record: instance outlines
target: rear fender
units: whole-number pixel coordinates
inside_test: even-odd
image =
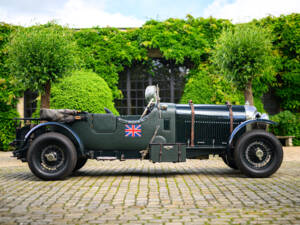
[[[271,125],[277,124],[273,121],[264,119],[256,119],[252,120],[249,120],[245,121],[237,126],[233,131],[230,136],[228,140],[228,149],[230,149],[232,147],[233,141],[236,136],[242,129],[243,128],[247,126],[245,125],[255,124],[253,123],[268,124],[273,124]]]
[[[83,156],[85,155],[84,148],[83,144],[78,135],[71,129],[67,126],[63,124],[56,122],[45,122],[47,123],[42,123],[38,125],[33,128],[25,135],[23,147],[26,146],[29,140],[31,135],[41,129],[47,127],[53,127],[65,131],[69,138],[71,137],[74,140],[72,140],[77,148],[78,154],[80,154]]]

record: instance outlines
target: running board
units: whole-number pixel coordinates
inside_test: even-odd
[[[118,159],[116,158],[118,157],[106,156],[102,156],[100,157],[96,157],[96,160],[99,161],[106,161],[104,160],[110,161]]]

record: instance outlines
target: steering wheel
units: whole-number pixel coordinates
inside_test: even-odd
[[[108,114],[112,114],[112,113],[108,108],[104,107],[105,112]]]
[[[141,120],[147,113],[149,109],[150,111],[150,108],[153,103],[153,97],[148,104],[140,118]]]

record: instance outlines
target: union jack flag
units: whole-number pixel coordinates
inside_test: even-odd
[[[141,125],[135,125],[131,124],[133,125],[129,124],[131,125],[127,124],[129,125],[125,125],[125,136],[128,137],[141,137]]]

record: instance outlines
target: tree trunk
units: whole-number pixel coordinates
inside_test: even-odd
[[[245,103],[248,102],[250,106],[251,104],[253,107],[254,103],[253,99],[252,86],[252,81],[249,81],[246,86],[245,90],[244,91]]]
[[[41,100],[41,108],[48,108],[49,110],[50,106],[50,94],[51,86],[51,82],[50,80],[46,82],[45,87],[44,85],[45,91],[43,95],[42,93]]]

